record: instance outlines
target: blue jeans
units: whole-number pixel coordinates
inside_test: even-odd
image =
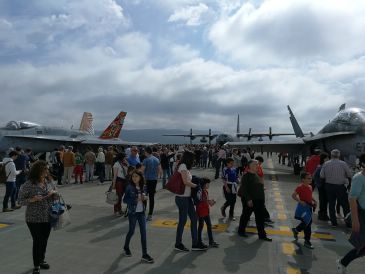
[[[166,179],[167,180],[170,178],[171,174],[171,173],[170,169],[163,169],[162,185],[162,188],[165,188],[166,183]]]
[[[26,181],[26,177],[24,173],[22,173],[16,176],[16,185],[15,196],[15,200],[18,200],[18,196],[20,188]]]
[[[15,198],[16,192],[16,183],[14,182],[6,182],[6,190],[5,195],[3,201],[3,209],[7,209],[8,207],[8,203],[10,197],[11,200],[11,207],[15,207],[16,206],[15,202],[16,202]]]
[[[197,217],[194,205],[191,197],[185,197],[175,196],[175,202],[178,208],[179,212],[179,220],[177,228],[176,237],[176,245],[178,245],[182,244],[182,237],[184,229],[184,227],[187,221],[187,216],[189,216],[191,222],[190,227],[191,231],[192,243],[193,246],[197,245],[198,241],[197,240]]]
[[[124,249],[129,249],[129,247],[130,241],[134,233],[136,225],[137,220],[139,224],[140,233],[141,237],[142,252],[142,256],[147,254],[147,250],[146,229],[146,220],[145,213],[143,212],[135,212],[137,213],[130,214],[128,215],[129,221],[129,230],[126,236],[125,244],[124,245]]]

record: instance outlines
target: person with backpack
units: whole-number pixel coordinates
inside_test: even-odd
[[[194,153],[190,151],[185,151],[183,154],[177,170],[181,175],[183,183],[185,187],[184,193],[180,195],[178,193],[175,197],[175,202],[178,208],[179,214],[179,219],[176,234],[175,250],[183,252],[187,252],[189,251],[182,242],[182,238],[184,230],[185,225],[187,221],[187,217],[189,216],[191,229],[192,247],[192,251],[203,251],[207,248],[198,243],[197,228],[197,217],[196,212],[191,194],[191,189],[198,186],[192,182],[192,175],[190,171],[194,163],[195,157]]]
[[[202,233],[205,222],[206,223],[209,242],[209,247],[219,248],[219,244],[214,241],[213,237],[211,220],[210,216],[209,207],[213,206],[216,203],[214,199],[209,199],[209,195],[208,191],[210,184],[210,180],[207,178],[202,178],[200,181],[200,187],[201,191],[197,194],[198,202],[197,200],[196,210],[198,217],[198,241],[201,246],[207,247],[202,240]]]
[[[18,152],[14,150],[9,152],[8,157],[7,157],[3,159],[3,165],[1,173],[2,173],[1,177],[2,177],[6,184],[6,188],[5,195],[3,201],[3,212],[10,212],[14,210],[18,209],[21,207],[16,205],[16,201],[15,197],[16,193],[16,176],[22,171],[17,171],[15,165],[14,160],[16,160],[18,156]],[[11,209],[8,208],[8,203],[10,197],[11,203]]]

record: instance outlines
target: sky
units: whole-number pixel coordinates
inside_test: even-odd
[[[365,16],[365,1],[355,0],[344,1],[340,0],[205,0],[55,0],[0,0],[0,123],[4,124],[10,120],[24,120],[62,127],[78,126],[84,111],[93,112],[95,128],[104,129],[121,110],[128,112],[125,122],[125,129],[162,128],[186,129],[195,128],[235,132],[237,117],[240,113],[241,133],[251,129],[261,131],[272,127],[274,131],[292,131],[286,106],[290,105],[304,131],[317,131],[335,115],[340,105],[345,103],[349,106],[365,108]]]

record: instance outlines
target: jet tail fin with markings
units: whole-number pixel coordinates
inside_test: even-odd
[[[80,126],[79,130],[83,132],[87,133],[91,135],[93,135],[95,134],[93,124],[93,120],[92,113],[88,112],[84,112],[83,115],[80,125]]]
[[[304,136],[304,134],[297,121],[289,105],[287,107],[289,111],[290,116],[290,120],[295,134],[297,138],[303,138]]]
[[[104,131],[99,138],[104,139],[110,139],[119,138],[124,122],[127,112],[121,111],[118,115],[112,122]]]

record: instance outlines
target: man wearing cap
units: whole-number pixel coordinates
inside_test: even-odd
[[[340,152],[337,148],[331,151],[331,159],[323,164],[320,174],[320,178],[325,180],[325,187],[327,195],[329,206],[330,221],[331,221],[333,227],[337,227],[336,208],[336,201],[342,206],[345,217],[350,211],[347,190],[345,185],[349,183],[349,179],[350,179],[352,175],[350,170],[348,166],[344,161],[340,160]]]

